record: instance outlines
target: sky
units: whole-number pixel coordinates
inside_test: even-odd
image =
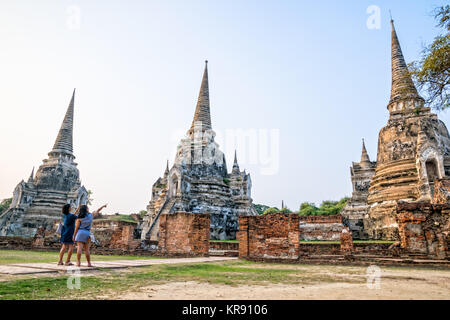
[[[151,186],[164,172],[166,161],[173,163],[178,142],[191,125],[204,67],[204,60],[208,60],[212,123],[230,171],[236,148],[240,167],[250,173],[253,181],[252,195],[254,202],[280,207],[282,199],[290,209],[297,210],[303,201],[319,203],[351,195],[350,168],[352,161],[360,161],[361,139],[365,138],[370,158],[375,161],[379,130],[387,123],[391,81],[389,9],[392,13],[405,58],[408,62],[418,59],[424,44],[429,44],[440,31],[432,15],[433,8],[447,1],[362,1],[348,1],[184,0],[139,1],[89,0],[1,0],[0,5],[0,198],[9,198],[18,183],[29,176],[33,167],[39,167],[52,147],[75,87],[74,150],[83,185],[93,192],[93,207],[108,203],[107,213],[133,213],[145,209],[151,197]],[[450,113],[440,111],[439,118],[450,125]],[[374,6],[380,10],[380,19],[376,20]]]

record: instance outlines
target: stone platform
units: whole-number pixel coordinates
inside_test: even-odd
[[[95,267],[87,267],[85,263],[81,266],[80,271],[83,272],[104,269],[114,269],[138,267],[157,265],[179,264],[188,263],[203,263],[223,261],[237,260],[237,258],[229,257],[204,257],[200,258],[188,258],[166,259],[127,260],[105,261],[93,261],[92,263]],[[69,272],[74,269],[74,266],[59,266],[55,263],[17,263],[19,264],[0,265],[0,274],[17,275],[48,273]]]

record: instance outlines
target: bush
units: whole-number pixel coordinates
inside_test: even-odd
[[[3,200],[0,202],[0,214],[7,210],[10,206],[12,202],[12,198],[8,198]]]
[[[343,209],[347,203],[349,199],[347,196],[338,201],[323,201],[320,207],[316,207],[314,203],[310,203],[306,202],[301,204],[299,212],[299,216],[311,216],[332,215],[336,215],[340,213]]]

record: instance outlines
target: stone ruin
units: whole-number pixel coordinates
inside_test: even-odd
[[[238,216],[257,215],[252,205],[251,190],[252,185],[250,175],[240,169],[235,155],[232,172],[228,173],[225,157],[218,144],[214,141],[215,133],[212,129],[211,122],[207,62],[206,64],[197,104],[191,127],[178,146],[174,165],[169,169],[168,163],[164,175],[153,184],[151,200],[147,208],[147,214],[139,228],[142,240],[157,240],[161,215],[180,211],[196,214],[211,213],[211,228],[210,235],[212,240],[224,240],[235,239],[238,228]]]
[[[341,213],[345,225],[347,225],[352,233],[354,239],[367,239],[367,235],[364,231],[364,217],[369,213],[369,207],[367,203],[367,199],[371,180],[375,173],[376,162],[371,162],[363,139],[362,153],[360,162],[353,162],[352,166],[350,169],[353,192],[351,198]]]
[[[300,236],[300,240],[305,241],[339,241],[340,239],[342,230],[344,229],[343,218],[341,215],[334,215],[328,216],[313,216],[299,217]]]
[[[396,207],[399,201],[421,201],[432,202],[435,187],[434,182],[436,178],[441,179],[450,176],[450,136],[444,123],[424,105],[424,99],[420,97],[409,73],[392,20],[392,83],[391,96],[387,107],[390,115],[387,125],[379,132],[377,163],[366,161],[366,167],[363,171],[361,164],[352,167],[352,179],[355,191],[349,204],[342,213],[353,233],[365,235],[371,239],[395,240],[399,238]],[[367,192],[367,182],[372,174],[369,187]],[[363,229],[361,230],[361,218],[363,214]],[[358,186],[362,186],[358,191]]]
[[[401,243],[401,247],[411,253],[437,259],[446,259],[450,258],[449,243],[450,245],[450,204],[432,204],[428,202],[416,202],[412,203],[404,202],[399,202],[397,206],[397,219],[399,226],[399,231]]]
[[[74,91],[69,106],[52,150],[48,154],[48,159],[43,160],[43,164],[39,168],[34,176],[33,170],[27,182],[22,180],[15,188],[10,208],[0,215],[0,236],[11,236],[34,237],[39,228],[51,229],[56,221],[60,221],[62,206],[68,203],[75,207],[87,203],[89,195],[85,187],[81,185],[77,165],[74,161],[75,157],[73,153],[73,131],[74,109],[75,89]]]

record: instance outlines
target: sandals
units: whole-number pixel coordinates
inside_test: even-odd
[[[59,261],[57,265],[59,266],[60,265],[64,265],[64,263],[60,262]]]
[[[73,266],[74,264],[70,262],[66,262],[65,265],[66,266]]]

